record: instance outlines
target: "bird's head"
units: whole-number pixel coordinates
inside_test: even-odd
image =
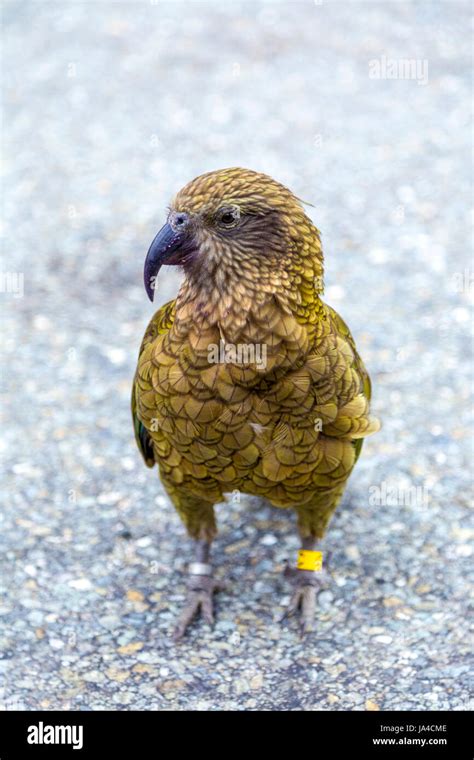
[[[163,264],[183,266],[187,278],[201,293],[207,289],[222,295],[227,294],[239,283],[245,283],[250,291],[260,289],[269,290],[293,286],[303,278],[316,279],[316,290],[322,290],[322,254],[318,231],[304,212],[301,202],[285,187],[266,175],[242,168],[232,168],[207,173],[194,179],[179,192],[172,203],[166,223],[153,240],[146,258],[144,272],[145,287],[149,298],[153,300],[157,274]],[[317,287],[318,276],[321,286]]]

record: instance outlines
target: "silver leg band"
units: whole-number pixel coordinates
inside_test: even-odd
[[[209,563],[195,562],[191,562],[188,567],[188,575],[208,576],[212,576],[212,567]]]

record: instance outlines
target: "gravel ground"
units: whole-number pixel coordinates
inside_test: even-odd
[[[316,3],[16,2],[4,3],[6,176],[4,271],[25,277],[1,280],[5,332],[3,388],[3,504],[0,520],[1,567],[0,702],[4,708],[46,709],[469,709],[469,645],[468,600],[472,555],[468,511],[472,421],[469,414],[469,302],[472,291],[466,200],[470,182],[468,130],[470,86],[468,2],[332,2]],[[293,622],[285,627],[277,622],[290,593],[281,571],[298,546],[293,516],[251,499],[218,508],[220,536],[213,555],[220,572],[233,580],[233,594],[220,594],[216,627],[195,627],[179,646],[166,636],[184,599],[184,568],[190,545],[155,473],[145,469],[134,445],[128,405],[138,346],[152,310],[141,283],[143,259],[173,193],[201,172],[234,164],[269,172],[315,206],[309,211],[323,233],[327,270],[326,298],[349,322],[374,380],[374,412],[383,419],[383,432],[369,440],[323,545],[330,557],[330,582],[320,595],[316,634],[302,641]],[[177,292],[179,277],[168,268],[156,298],[160,304]],[[400,59],[415,58],[414,78],[403,78]],[[400,78],[385,77],[392,58]]]

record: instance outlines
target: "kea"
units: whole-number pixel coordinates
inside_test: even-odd
[[[275,507],[294,510],[301,544],[296,565],[289,573],[295,586],[285,615],[298,614],[303,632],[312,630],[323,555],[318,547],[361,451],[364,437],[377,431],[380,423],[368,413],[372,384],[348,327],[335,310],[323,302],[323,257],[319,231],[305,213],[302,202],[286,187],[266,175],[238,167],[206,173],[190,182],[175,196],[166,221],[149,248],[144,267],[144,285],[151,302],[161,265],[181,266],[185,276],[176,298],[162,306],[150,320],[141,345],[132,393],[132,411],[136,441],[147,466],[158,465],[161,481],[195,545],[195,559],[188,564],[188,599],[173,635],[180,639],[196,614],[213,623],[213,594],[219,588],[210,563],[210,547],[217,534],[214,506],[234,492],[263,497]]]

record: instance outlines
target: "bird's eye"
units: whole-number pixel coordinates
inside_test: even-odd
[[[181,227],[185,226],[188,221],[188,216],[186,213],[182,212],[175,215],[174,220],[174,225],[177,227]]]
[[[217,216],[217,220],[218,224],[222,227],[227,228],[234,226],[238,221],[240,217],[240,212],[238,207],[223,207],[218,211]]]

